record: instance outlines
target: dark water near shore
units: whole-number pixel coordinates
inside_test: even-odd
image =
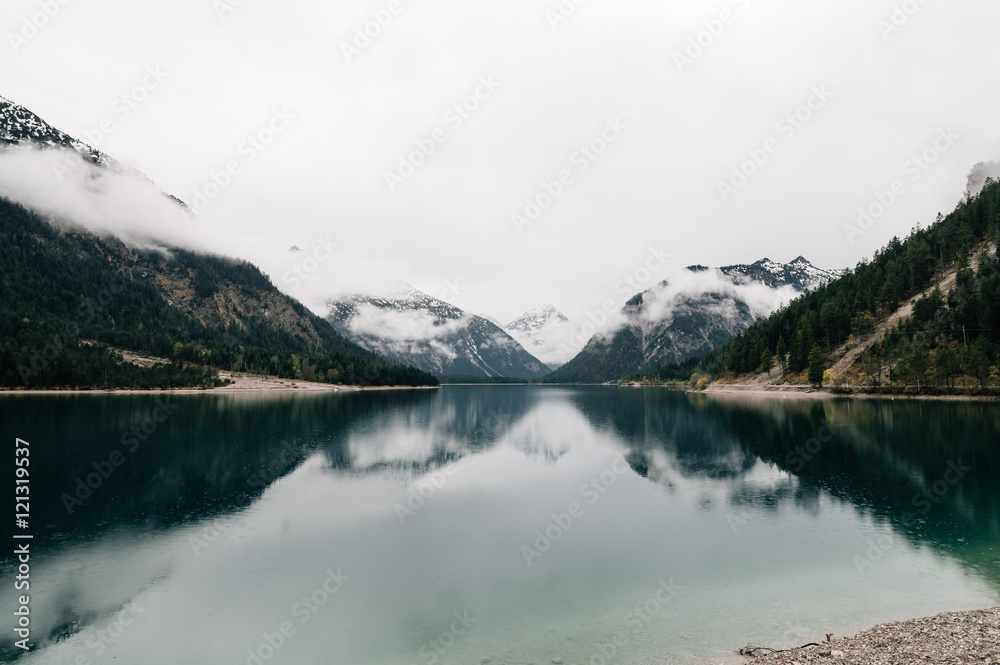
[[[5,547],[0,607],[4,618],[0,661],[27,663],[243,663],[492,664],[717,662],[748,642],[787,647],[891,620],[1000,604],[1000,406],[977,403],[714,397],[657,390],[496,386],[401,392],[301,395],[181,395],[172,397],[112,395],[0,396],[0,423],[6,443],[4,507],[12,515],[14,437],[31,442],[31,653],[12,648],[15,562]]]

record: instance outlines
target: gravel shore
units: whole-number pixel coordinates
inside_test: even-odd
[[[752,665],[847,663],[854,665],[900,665],[912,663],[982,663],[989,664],[1000,663],[1000,608],[943,614],[930,617],[880,625],[851,637],[836,639],[822,645],[786,651],[749,659]]]

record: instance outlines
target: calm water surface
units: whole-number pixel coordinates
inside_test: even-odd
[[[7,442],[19,437],[31,443],[32,509],[31,607],[34,650],[19,654],[5,629],[0,661],[26,663],[133,663],[421,665],[493,664],[719,662],[749,642],[786,647],[890,620],[1000,604],[1000,407],[970,403],[733,398],[608,388],[447,387],[437,391],[283,396],[193,395],[169,397],[169,418],[153,422],[158,396],[0,396],[0,427]],[[6,618],[15,610],[12,558],[4,554],[0,609]]]

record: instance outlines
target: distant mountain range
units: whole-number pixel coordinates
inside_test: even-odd
[[[247,264],[167,248],[164,261],[146,254],[126,258],[117,250],[97,247],[103,241],[82,233],[85,255],[114,257],[113,271],[127,271],[129,280],[149,281],[173,311],[180,311],[206,330],[222,331],[240,349],[252,343],[259,351],[273,344],[286,353],[312,357],[333,352],[359,358],[355,366],[408,365],[440,377],[472,377],[536,379],[557,382],[605,382],[718,348],[758,319],[794,297],[838,277],[843,272],[818,269],[801,256],[786,265],[763,258],[755,263],[714,269],[692,265],[680,275],[630,298],[609,330],[594,335],[579,354],[564,365],[568,349],[576,350],[573,322],[550,304],[533,309],[504,326],[487,316],[478,316],[408,287],[386,296],[356,295],[330,300],[325,325],[295,301],[277,292],[269,280]],[[149,179],[95,148],[51,126],[31,111],[0,97],[0,146],[12,150],[34,147],[68,150],[94,166],[121,174]],[[163,345],[164,338],[185,345],[198,338],[192,331],[181,336],[156,329],[152,318],[142,325],[155,327],[133,337],[133,348],[171,354]],[[281,359],[282,373],[307,374],[338,368],[333,377],[352,364],[339,361],[328,368],[317,361],[286,369]],[[215,356],[236,360],[225,342],[211,337]],[[94,338],[124,343],[120,334],[98,328]],[[20,214],[8,208],[9,219],[22,219]],[[985,175],[993,165],[979,165]]]
[[[764,258],[752,264],[741,264],[714,269],[698,265],[688,267],[685,272],[633,297],[622,308],[620,325],[613,330],[596,334],[576,357],[541,381],[553,383],[605,383],[711,351],[729,342],[735,335],[795,296],[839,277],[844,271],[818,269],[801,256],[786,265]]]
[[[136,173],[102,152],[50,125],[34,113],[27,109],[0,96],[0,144],[9,147],[60,148],[74,151],[84,159],[96,165],[105,167],[121,173]]]
[[[471,314],[406,285],[396,292],[385,296],[355,295],[341,298],[330,302],[327,318],[334,328],[359,345],[398,362],[414,366],[437,376],[503,377],[533,379],[549,374],[550,368],[528,352],[502,328],[483,317]]]
[[[148,249],[134,249],[110,234],[94,234],[63,220],[57,224],[5,198],[0,199],[0,385],[7,387],[175,387],[213,382],[214,368],[326,382],[378,385],[435,385],[431,375],[396,363],[351,343],[299,302],[280,292],[260,270],[247,262],[188,251],[149,239]],[[150,181],[139,172],[55,128],[27,109],[0,97],[0,152],[34,148],[70,150],[97,168]],[[176,361],[167,368],[141,368],[124,362],[105,345]]]
[[[647,374],[651,380],[686,381],[695,371],[705,378],[721,378],[734,390],[738,383],[756,390],[766,385],[801,384],[835,386],[838,390],[895,394],[996,394],[1000,356],[1000,265],[996,248],[1000,242],[1000,183],[994,178],[1000,163],[978,163],[969,175],[966,194],[953,211],[924,228],[915,228],[904,240],[894,237],[869,260],[860,262],[855,269],[821,289],[813,290],[751,326],[742,335],[714,353],[687,363],[668,365]]]
[[[565,363],[565,340],[573,334],[572,325],[569,319],[552,305],[544,305],[532,309],[504,326],[504,330],[524,347],[553,369]]]
[[[799,256],[788,264],[781,264],[765,258],[749,265],[733,265],[720,268],[720,272],[737,280],[744,279],[750,282],[758,282],[773,288],[789,286],[800,292],[810,291],[845,274],[847,270],[824,270],[816,267],[803,257]]]
[[[337,383],[380,385],[424,385],[436,383],[429,374],[399,365],[359,347],[342,337],[325,321],[277,289],[263,273],[250,263],[166,247],[155,250],[133,250],[116,238],[55,225],[16,204],[0,198],[0,340],[0,383],[5,387],[176,387],[205,379],[178,371],[188,364],[274,376]],[[176,361],[177,369],[152,371],[131,367],[88,340]]]
[[[28,109],[0,96],[0,149],[62,149],[76,154],[83,161],[119,174],[140,178],[152,185],[152,181],[142,172],[116,160],[100,150],[56,128]],[[162,194],[186,209],[186,204],[180,199],[168,193]],[[69,169],[74,165],[72,159],[67,159],[65,168]]]

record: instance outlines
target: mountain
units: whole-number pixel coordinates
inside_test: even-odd
[[[845,274],[846,270],[825,270],[814,267],[805,257],[800,256],[788,264],[777,263],[766,258],[749,265],[736,265],[723,267],[719,269],[722,273],[738,280],[743,279],[752,282],[758,282],[773,288],[779,288],[783,286],[790,286],[801,292],[812,290]]]
[[[486,320],[498,327],[503,328],[502,324],[499,320],[492,316],[485,314],[478,314],[477,316]]]
[[[145,245],[156,249],[136,250],[111,234],[98,235],[64,222],[57,224],[6,198],[0,198],[0,386],[8,388],[41,387],[173,387],[216,384],[215,370],[253,371],[279,377],[369,385],[435,385],[437,380],[425,373],[391,362],[352,343],[300,303],[281,293],[259,269],[249,263],[165,246],[151,238]],[[55,128],[25,108],[0,97],[0,151],[37,148],[69,150],[95,166],[126,175],[142,175],[96,149]],[[140,367],[125,362],[107,346],[169,359],[170,366]]]
[[[350,296],[329,303],[328,319],[334,328],[359,345],[401,363],[409,364],[438,376],[468,376],[507,377],[531,379],[547,374],[549,369],[498,326],[482,317],[469,314],[457,307],[436,299],[410,287],[404,287],[398,292],[382,297],[360,295]]]
[[[528,350],[550,367],[556,368],[567,360],[563,357],[565,340],[572,334],[572,326],[568,318],[551,305],[544,305],[528,311],[502,328]]]
[[[709,352],[722,346],[757,320],[797,295],[828,282],[841,272],[818,269],[801,256],[787,265],[763,259],[752,264],[729,266],[717,269],[696,265],[630,299],[621,310],[619,325],[609,333],[597,333],[575,358],[542,380],[547,383],[599,383],[613,381]]]
[[[96,148],[56,128],[28,109],[0,96],[0,149],[14,150],[31,148],[50,149],[62,149],[71,152],[63,164],[55,167],[68,169],[75,167],[73,153],[84,161],[120,174],[139,178],[152,185],[152,181],[140,171],[118,161]],[[188,207],[185,203],[171,194],[162,194],[184,208]]]
[[[967,195],[951,213],[925,228],[916,228],[904,239],[895,238],[853,270],[820,289],[805,294],[755,324],[723,348],[687,366],[667,365],[654,374],[659,379],[687,379],[693,370],[759,386],[764,383],[812,384],[828,370],[827,384],[853,390],[892,392],[939,392],[963,386],[984,392],[1000,383],[1000,259],[996,254],[1000,238],[1000,183],[983,173],[981,164],[973,169]],[[773,357],[777,365],[764,366]]]
[[[76,152],[84,159],[96,165],[101,166],[120,172],[134,173],[107,155],[79,140],[74,138],[50,125],[31,111],[0,96],[0,145],[10,148],[15,147],[60,148]]]
[[[1000,180],[1000,161],[992,161],[978,163],[972,168],[968,176],[966,189],[964,194],[963,201],[968,201],[980,193],[985,186],[989,182]]]
[[[367,385],[436,384],[430,375],[389,361],[351,343],[298,302],[281,293],[262,272],[250,263],[173,248],[136,251],[112,236],[101,236],[69,227],[55,225],[15,203],[0,198],[0,382],[5,387],[153,387],[137,368],[126,367],[103,347],[86,340],[176,361],[178,373],[184,363],[298,379]]]

